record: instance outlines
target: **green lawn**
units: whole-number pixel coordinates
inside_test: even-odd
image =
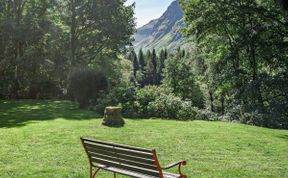
[[[160,120],[150,120],[126,119],[126,125],[121,128],[111,128],[102,126],[101,121],[94,112],[79,110],[71,102],[57,101],[23,101],[0,101],[0,176],[5,178],[16,177],[38,178],[45,177],[88,177],[88,160],[81,145],[79,137],[86,136],[109,141],[157,149],[161,165],[181,159],[187,159],[187,165],[183,171],[190,177],[288,177],[288,130],[275,130],[244,125],[220,122],[213,122],[195,121],[187,122]],[[112,173],[102,172],[98,177],[113,177]]]

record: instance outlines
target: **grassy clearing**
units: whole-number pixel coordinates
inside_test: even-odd
[[[275,130],[244,125],[219,122],[209,122],[199,121],[185,122],[161,120],[148,120],[126,119],[126,127],[118,128],[112,128],[101,126],[101,119],[95,118],[96,116],[93,112],[78,110],[75,105],[64,101],[25,101],[0,101],[0,177],[35,177],[39,178],[44,177],[88,177],[88,161],[80,142],[79,137],[86,136],[109,141],[151,148],[156,148],[162,165],[181,159],[186,159],[188,164],[183,170],[190,177],[288,177],[288,130]],[[102,172],[98,177],[112,177],[112,173]]]

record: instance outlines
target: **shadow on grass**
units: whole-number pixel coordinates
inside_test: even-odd
[[[123,128],[125,126],[123,125],[106,125],[102,124],[102,126],[109,128],[117,128],[115,129],[119,128]]]
[[[277,137],[284,139],[288,141],[288,135],[282,135]]]
[[[83,110],[78,109],[76,105],[69,101],[57,101],[23,100],[15,100],[11,101],[0,101],[0,128],[11,127],[17,127],[26,125],[28,121],[36,121],[51,120],[55,119],[60,118],[71,120],[84,120],[91,119],[99,117],[95,112]]]

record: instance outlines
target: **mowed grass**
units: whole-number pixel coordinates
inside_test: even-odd
[[[90,111],[79,110],[75,105],[67,101],[40,101],[23,100],[19,101],[0,101],[0,177],[6,178],[15,177],[35,178],[50,177],[73,177],[86,178],[89,174],[89,166],[87,157],[80,142],[79,136],[86,136],[113,142],[156,149],[162,166],[177,160],[186,159],[187,164],[182,171],[191,177],[288,177],[288,130],[275,130],[238,124],[218,122],[192,121],[188,122],[161,120],[126,119],[126,125],[121,128],[112,128],[101,126],[101,120],[94,112]],[[97,177],[114,177],[111,173],[102,171]],[[177,172],[174,168],[172,171]]]

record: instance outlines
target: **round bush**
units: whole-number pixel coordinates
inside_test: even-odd
[[[88,108],[88,106],[94,102],[95,102],[102,92],[107,90],[108,86],[108,84],[107,77],[100,71],[96,71],[92,69],[79,69],[75,71],[71,74],[70,81],[70,91],[74,99],[79,103],[79,107],[82,108]]]

